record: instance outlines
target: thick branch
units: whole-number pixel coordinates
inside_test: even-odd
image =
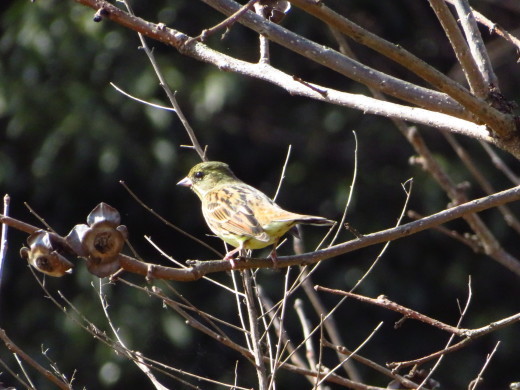
[[[174,47],[184,54],[201,61],[213,64],[223,70],[230,71],[257,78],[274,84],[286,90],[293,95],[297,95],[357,109],[367,113],[401,119],[458,133],[488,142],[497,142],[489,136],[485,126],[480,126],[468,121],[435,112],[417,108],[408,107],[375,99],[361,95],[347,93],[304,82],[286,74],[266,64],[255,64],[239,60],[213,50],[201,43],[194,42],[188,43],[189,37],[179,32],[160,25],[153,24],[128,14],[109,4],[101,1],[87,0],[76,0],[93,8],[102,7],[108,7],[109,9],[107,17],[124,26],[139,32],[144,35]],[[456,115],[462,115],[460,109]],[[509,152],[515,153],[514,149]]]
[[[403,100],[408,101],[423,107],[461,117],[466,117],[465,110],[447,95],[406,82],[377,71],[355,61],[329,48],[324,47],[266,20],[252,12],[247,12],[238,20],[243,24],[266,36],[271,40],[284,46],[291,50],[357,81]],[[184,34],[160,24],[156,25],[134,16],[130,15],[105,1],[97,0],[74,0],[96,10],[103,9],[105,17],[142,34],[176,48],[183,54],[188,55],[203,61],[210,62],[205,58],[209,55],[214,56],[216,52],[199,43],[195,43]],[[240,4],[230,0],[212,1],[208,4],[229,15],[234,13],[240,8]],[[228,56],[222,56],[220,62],[215,64],[225,70],[230,70],[227,64]]]
[[[398,79],[378,71],[363,64],[328,47],[316,43],[293,32],[260,17],[252,12],[248,12],[241,16],[240,23],[286,48],[364,85],[375,88],[387,94],[422,107],[431,109],[460,117],[468,117],[462,108],[447,95]],[[241,6],[233,0],[201,0],[210,6],[227,15],[236,11]]]
[[[419,76],[444,92],[460,103],[467,109],[482,120],[500,135],[506,136],[514,132],[515,126],[512,118],[492,108],[484,101],[472,95],[463,87],[427,64],[403,48],[385,40],[371,33],[325,6],[323,2],[317,2],[310,0],[291,0],[292,3],[340,31],[359,43],[365,45],[411,70]]]

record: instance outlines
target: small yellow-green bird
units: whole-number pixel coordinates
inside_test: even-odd
[[[207,224],[214,234],[235,248],[226,254],[224,259],[231,260],[235,254],[240,253],[245,249],[258,249],[274,245],[270,256],[276,263],[276,245],[282,236],[298,224],[324,225],[328,226],[333,225],[334,221],[317,216],[298,214],[284,210],[266,195],[260,191],[237,178],[226,163],[215,161],[198,163],[190,171],[187,177],[180,181],[178,185],[189,187],[195,192],[202,202],[202,211]]]

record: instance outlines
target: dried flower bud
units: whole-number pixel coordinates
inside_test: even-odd
[[[105,277],[115,272],[120,268],[118,256],[122,249],[128,234],[125,225],[119,225],[120,221],[120,213],[114,208],[105,203],[101,203],[94,208],[87,218],[88,226],[83,224],[75,226],[67,236],[66,241],[79,257],[84,257],[87,261],[87,267],[91,273],[99,277]]]
[[[53,277],[60,277],[72,272],[73,264],[60,254],[53,247],[48,231],[39,230],[28,237],[27,241],[29,248],[25,247],[21,248],[20,253],[21,257],[26,259],[31,265],[39,271]]]

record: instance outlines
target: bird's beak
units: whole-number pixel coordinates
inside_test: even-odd
[[[186,177],[177,183],[177,185],[188,187],[190,187],[194,184],[193,183],[190,178]]]

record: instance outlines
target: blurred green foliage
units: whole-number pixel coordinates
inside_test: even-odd
[[[60,234],[66,234],[76,223],[82,223],[95,204],[104,201],[119,209],[138,253],[151,262],[170,264],[142,238],[147,234],[167,253],[181,261],[191,258],[214,258],[210,252],[168,228],[138,205],[118,183],[122,179],[154,210],[201,239],[208,233],[194,195],[174,185],[198,159],[193,151],[179,147],[190,142],[176,115],[137,103],[118,93],[109,82],[140,98],[160,104],[168,104],[135,33],[110,22],[93,23],[93,11],[76,3],[53,0],[18,0],[1,3],[0,70],[0,190],[12,196],[11,216],[38,225],[24,206],[25,201]],[[289,144],[293,150],[279,202],[288,209],[340,219],[352,177],[355,144],[352,130],[358,132],[358,180],[347,220],[361,232],[372,232],[394,225],[406,198],[400,184],[414,177],[411,208],[425,215],[443,209],[449,201],[429,176],[408,162],[414,152],[389,120],[287,94],[277,87],[229,73],[185,57],[160,43],[149,42],[167,79],[210,157],[228,162],[240,178],[273,195]],[[468,276],[472,275],[473,302],[464,327],[478,327],[518,311],[519,279],[499,265],[436,232],[430,231],[394,243],[359,292],[373,296],[381,294],[453,325],[459,317],[457,302],[466,299]],[[17,253],[26,236],[10,229],[9,248],[0,294],[0,326],[28,353],[44,364],[41,349],[70,377],[74,372],[76,388],[105,389],[151,388],[144,376],[132,365],[67,319],[44,295]],[[204,376],[232,383],[237,355],[189,328],[182,319],[145,294],[119,284],[105,286],[112,318],[128,346],[150,357]],[[330,1],[331,6],[374,32],[405,47],[444,72],[456,75],[453,54],[425,0]],[[356,347],[382,319],[384,327],[362,353],[379,362],[412,359],[437,350],[447,341],[448,335],[408,320],[399,331],[391,328],[399,316],[348,300],[336,316],[348,347]],[[504,341],[485,375],[486,383],[480,388],[505,388],[510,381],[520,380],[518,329],[516,325],[473,343],[471,347],[447,357],[434,376],[447,388],[461,388],[474,378],[497,339]],[[193,35],[221,20],[222,16],[200,2],[174,1],[135,2],[135,14]],[[96,294],[98,283],[79,262],[72,277],[44,280],[51,291],[61,290],[84,315],[103,329],[107,329]],[[314,276],[314,283],[345,289],[351,288],[377,255],[378,248],[371,248],[324,262]],[[290,74],[350,92],[367,93],[365,88],[272,44],[272,63]],[[206,281],[171,284],[201,309],[235,322],[235,298]],[[495,49],[493,59],[507,99],[518,100],[520,76],[513,47],[486,35]],[[236,24],[223,40],[212,36],[207,44],[249,61],[257,61],[257,35]],[[434,152],[456,182],[472,180],[437,130],[420,128]],[[295,8],[284,22],[286,27],[324,44],[335,46],[327,28]],[[473,1],[473,6],[507,28],[518,28],[518,15],[489,1]],[[460,139],[498,190],[509,186],[473,140]],[[517,240],[495,210],[483,216],[509,251],[519,256]],[[353,45],[360,58],[370,65],[400,77],[415,80],[406,70],[384,60],[365,48]],[[283,274],[263,269],[258,279],[274,301],[282,297]],[[282,372],[279,389],[307,386],[303,380]],[[238,370],[244,386],[255,386],[255,375],[245,363]],[[384,387],[389,380],[360,367],[367,382]],[[319,229],[305,229],[309,250],[318,239]],[[298,322],[290,309],[287,331],[300,334]],[[37,389],[54,388],[34,373]],[[1,346],[0,357],[12,364],[12,356]],[[457,220],[448,227],[467,231],[465,224]],[[0,378],[7,385],[19,386],[5,373]],[[477,187],[471,187],[470,197],[483,196]],[[217,279],[229,285],[229,275],[215,275]],[[323,294],[329,308],[338,300]],[[220,250],[221,242],[209,237],[207,241]],[[129,275],[128,279],[144,285],[143,278]],[[172,380],[161,378],[172,388],[181,388]],[[515,170],[519,163],[502,154]],[[327,353],[325,363],[336,364]],[[201,382],[201,388],[218,388]]]

